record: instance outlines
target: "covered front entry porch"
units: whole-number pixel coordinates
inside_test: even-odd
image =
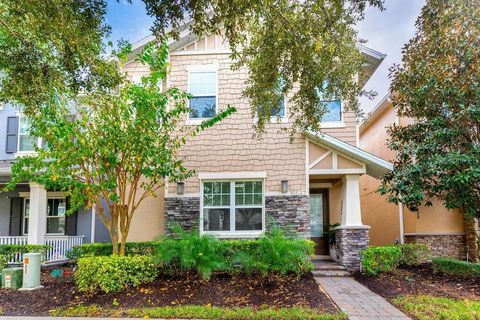
[[[63,192],[48,191],[42,186],[33,182],[20,184],[12,191],[6,192],[0,192],[0,245],[7,245],[44,244],[50,247],[46,253],[45,259],[48,264],[67,260],[67,253],[72,247],[89,241],[84,234],[87,222],[84,218],[80,220],[77,213],[66,216],[68,205],[68,200]],[[23,257],[16,255],[9,263],[21,263]],[[5,185],[5,181],[9,177],[0,177],[0,191]]]
[[[307,188],[310,198],[310,237],[315,243],[316,254],[323,255],[331,255],[334,260],[351,270],[358,269],[360,261],[360,251],[369,246],[369,226],[362,224],[362,217],[360,197],[360,177],[364,173],[378,178],[393,167],[390,163],[349,144],[327,135],[317,135],[310,132],[307,136],[307,155],[306,159],[307,181]]]

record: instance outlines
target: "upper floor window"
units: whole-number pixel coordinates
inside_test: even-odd
[[[321,104],[325,106],[326,110],[325,114],[323,115],[322,122],[341,122],[342,120],[342,107],[341,100],[323,100],[322,99]]]
[[[19,152],[31,152],[35,151],[34,146],[40,147],[42,146],[41,139],[30,135],[30,121],[27,117],[22,115],[19,118],[18,149]]]
[[[190,70],[188,74],[188,91],[191,95],[189,106],[191,110],[189,116],[190,119],[212,118],[217,112],[217,70],[202,70],[198,69],[196,70]]]

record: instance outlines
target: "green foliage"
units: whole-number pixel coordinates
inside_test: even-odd
[[[86,257],[78,259],[77,268],[74,276],[77,287],[81,291],[91,292],[102,291],[106,293],[119,291],[128,286],[135,286],[155,280],[158,274],[157,266],[149,256],[110,256],[108,257]]]
[[[446,319],[453,320],[473,320],[480,319],[480,302],[472,300],[457,300],[443,297],[421,296],[404,296],[393,299],[393,303],[405,310],[419,320],[442,320]]]
[[[156,197],[164,185],[165,177],[171,181],[184,180],[193,174],[178,157],[178,150],[186,143],[187,139],[214,125],[235,111],[233,107],[228,106],[213,117],[195,126],[183,126],[185,119],[190,110],[187,103],[188,94],[176,88],[170,88],[163,93],[158,85],[165,79],[168,63],[168,47],[165,43],[159,46],[147,45],[137,58],[141,63],[148,64],[151,74],[143,77],[140,85],[125,80],[120,87],[107,92],[97,91],[77,97],[72,97],[59,93],[37,108],[39,112],[31,115],[31,135],[42,138],[49,148],[36,148],[36,155],[19,157],[12,167],[12,177],[6,189],[13,189],[16,184],[24,180],[35,181],[51,189],[65,191],[71,200],[69,212],[73,212],[81,206],[91,207],[96,204],[96,211],[109,232],[113,245],[112,250],[115,255],[118,251],[117,243],[121,242],[119,253],[124,255],[124,244],[137,209],[147,197]]]
[[[88,243],[77,246],[75,246],[67,252],[67,257],[70,259],[78,259],[82,257],[95,256],[108,256],[112,254],[112,243]],[[160,241],[150,241],[148,242],[127,242],[125,246],[125,255],[153,255],[161,243]]]
[[[414,266],[419,265],[428,261],[431,259],[432,255],[430,248],[424,244],[417,243],[413,244],[404,244],[400,245],[402,256],[401,260],[401,264],[409,266]]]
[[[415,119],[411,124],[401,126],[395,125],[391,127],[389,146],[396,154],[393,171],[385,175],[381,192],[389,195],[389,201],[406,204],[410,210],[418,211],[421,205],[431,205],[434,198],[440,199],[445,207],[451,209],[459,209],[467,216],[480,218],[480,134],[480,75],[478,71],[480,67],[480,46],[476,45],[480,36],[480,10],[473,10],[471,1],[460,0],[427,0],[416,23],[417,30],[415,36],[405,45],[402,64],[394,67],[391,72],[392,78],[391,90],[393,103],[398,115]]]
[[[124,317],[147,318],[177,319],[181,318],[188,319],[205,319],[228,320],[244,320],[248,319],[257,320],[284,319],[282,320],[339,320],[346,319],[346,314],[319,314],[317,309],[301,307],[281,308],[270,308],[266,307],[257,309],[247,307],[229,308],[206,306],[189,305],[170,307],[172,306],[138,309],[108,309],[99,307],[95,305],[79,306],[50,310],[50,316],[61,317]]]
[[[234,264],[238,264],[245,272],[250,273],[254,271],[258,272],[263,276],[273,273],[279,273],[283,275],[290,273],[301,275],[313,270],[313,266],[310,259],[314,252],[314,244],[310,241],[301,241],[287,238],[280,228],[274,228],[268,232],[258,241],[258,245],[254,247],[247,247],[247,250],[241,250],[234,256],[233,260]]]
[[[45,256],[46,252],[50,247],[46,245],[0,245],[0,271],[7,266],[8,261],[12,258],[17,254],[30,253],[41,253]]]
[[[173,227],[174,235],[165,239],[157,250],[155,261],[169,272],[187,272],[193,270],[197,272],[202,278],[206,280],[210,279],[212,272],[217,271],[225,271],[228,266],[226,259],[221,253],[222,242],[211,235],[201,235],[198,231],[186,232],[179,227]]]
[[[433,271],[449,275],[463,277],[478,277],[480,280],[480,264],[476,263],[471,263],[471,262],[453,259],[447,258],[439,258],[441,257],[432,259]]]
[[[380,273],[393,271],[400,263],[402,256],[401,250],[399,246],[382,246],[378,247],[371,247],[366,249],[362,251],[361,256],[362,271],[370,275],[376,275]]]
[[[2,88],[0,92],[0,100],[8,100],[23,105],[29,114],[35,112],[40,105],[49,101],[55,92],[75,94],[81,91],[86,92],[115,88],[121,81],[120,74],[114,64],[102,59],[106,49],[102,41],[110,34],[110,27],[105,23],[106,1],[100,0],[87,0],[81,1],[67,0],[29,1],[2,0],[0,4],[0,70],[2,70]]]
[[[159,38],[165,39],[166,30],[173,30],[173,36],[177,36],[184,21],[192,19],[191,29],[198,35],[217,33],[224,29],[236,63],[235,68],[246,67],[250,72],[243,94],[249,98],[253,114],[258,112],[257,129],[262,132],[273,111],[278,110],[280,96],[292,91],[296,83],[298,87],[288,108],[296,129],[301,130],[307,129],[320,130],[320,122],[327,108],[319,101],[339,97],[348,102],[348,108],[359,113],[358,97],[364,95],[371,97],[373,93],[362,91],[363,83],[356,81],[356,75],[362,72],[365,61],[357,46],[358,34],[356,30],[356,23],[363,18],[365,8],[369,5],[383,9],[383,0],[351,0],[345,1],[327,0],[323,1],[307,0],[274,1],[268,0],[235,0],[231,1],[211,0],[188,1],[170,0],[144,0],[148,13],[155,18],[154,31]],[[318,90],[322,91],[322,96],[318,95]]]

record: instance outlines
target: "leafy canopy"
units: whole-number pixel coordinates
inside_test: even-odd
[[[295,91],[288,109],[295,124],[292,131],[308,129],[319,130],[319,124],[326,109],[326,105],[319,102],[323,99],[329,100],[339,98],[348,101],[347,108],[359,114],[358,97],[362,95],[372,96],[373,92],[365,92],[355,77],[362,72],[365,60],[357,47],[357,33],[354,25],[364,17],[365,8],[369,5],[383,9],[383,0],[284,0],[280,1],[264,0],[198,0],[194,1],[180,0],[144,0],[149,14],[156,18],[153,29],[159,39],[164,39],[170,35],[178,37],[180,28],[185,21],[192,20],[191,28],[195,34],[202,35],[213,33],[217,34],[224,30],[232,51],[236,68],[247,67],[249,74],[244,94],[250,101],[253,114],[257,114],[257,109],[261,109],[258,115],[257,130],[262,132],[266,123],[270,121],[270,117],[278,108],[281,97],[278,93],[280,81],[282,84],[281,91],[285,97],[288,92]]]
[[[172,182],[187,179],[192,173],[177,157],[177,152],[188,138],[213,125],[236,110],[230,107],[195,127],[181,125],[190,109],[187,104],[188,94],[174,87],[162,92],[159,85],[165,78],[167,70],[168,46],[164,44],[158,48],[151,44],[138,56],[138,61],[150,67],[150,74],[143,77],[140,85],[124,80],[122,86],[108,92],[94,92],[74,99],[58,93],[45,103],[36,107],[40,110],[31,116],[31,135],[42,137],[48,148],[36,148],[36,154],[19,158],[13,165],[9,189],[24,180],[35,181],[51,189],[65,191],[71,197],[72,211],[83,205],[90,207],[96,203],[97,212],[110,233],[116,254],[118,239],[121,243],[120,254],[124,253],[125,243],[134,214],[145,199],[156,195],[157,191],[164,186],[165,176]]]
[[[393,102],[397,112],[401,116],[415,119],[414,123],[404,126],[393,125],[390,131],[389,147],[396,152],[394,170],[383,177],[381,192],[389,195],[389,200],[396,203],[403,202],[412,210],[417,210],[420,205],[430,205],[433,198],[440,198],[446,207],[451,209],[459,208],[468,216],[480,217],[480,47],[478,43],[480,36],[480,9],[471,5],[477,1],[457,0],[428,0],[416,22],[417,33],[404,47],[403,65],[394,66],[391,72],[392,82]]]

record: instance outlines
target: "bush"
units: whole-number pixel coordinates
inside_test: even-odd
[[[46,252],[50,247],[46,245],[15,245],[0,245],[0,271],[7,267],[8,261],[12,258],[17,254],[32,253],[42,253],[43,257],[46,253]]]
[[[205,280],[210,279],[211,275],[214,271],[224,271],[228,269],[228,264],[226,259],[221,250],[222,242],[211,235],[201,235],[198,231],[190,232],[186,232],[179,228],[173,228],[174,232],[173,236],[166,238],[158,248],[155,257],[155,262],[159,263],[164,268],[169,272],[186,272],[194,270]]]
[[[362,271],[370,275],[376,275],[383,272],[389,272],[394,270],[399,264],[403,255],[399,246],[381,246],[379,247],[371,247],[366,249],[362,251],[361,261],[362,267]]]
[[[313,270],[313,266],[310,259],[314,252],[314,243],[310,241],[290,239],[286,237],[281,229],[277,228],[273,228],[272,230],[266,233],[264,237],[259,240],[254,244],[252,242],[245,244],[243,248],[234,254],[233,263],[239,265],[245,272],[250,273],[253,271],[259,272],[263,277],[270,273],[279,273],[283,275],[290,273],[301,275]]]
[[[476,263],[472,263],[470,262],[447,258],[439,258],[441,257],[432,259],[433,268],[434,272],[437,272],[449,275],[457,276],[462,277],[474,277],[472,276],[480,277],[480,264]]]
[[[107,293],[119,291],[124,288],[130,286],[137,286],[141,284],[153,281],[157,276],[158,272],[157,267],[150,256],[110,256],[108,257],[86,257],[78,259],[77,268],[74,277],[79,290],[89,292],[102,291]]]
[[[406,244],[400,245],[401,250],[402,254],[401,264],[409,266],[416,266],[426,262],[431,259],[431,250],[427,245],[418,243],[413,243],[411,244]]]
[[[87,243],[79,246],[75,246],[67,252],[67,257],[70,259],[78,259],[83,257],[96,256],[108,256],[112,255],[113,249],[112,243]],[[127,242],[125,252],[126,255],[153,255],[156,251],[161,241],[150,241],[148,242]]]

